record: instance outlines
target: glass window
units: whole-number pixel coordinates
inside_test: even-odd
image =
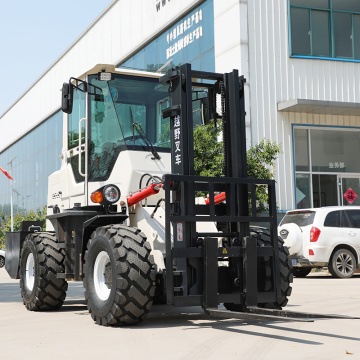
[[[360,172],[360,157],[354,157],[353,154],[360,153],[360,132],[354,131],[314,130],[316,129],[310,131],[311,145],[311,151],[312,171],[323,172]]]
[[[292,47],[292,54],[302,54],[309,55],[311,54],[310,35],[310,12],[305,9],[291,8],[291,25]]]
[[[291,55],[300,55],[329,58],[342,58],[360,60],[360,26],[359,21],[360,5],[360,1],[356,0],[290,0],[290,12],[291,36],[288,37],[291,41]]]
[[[360,4],[359,0],[332,0],[332,8],[335,10],[340,10],[354,12],[360,12]]]
[[[282,225],[290,223],[294,223],[301,227],[306,226],[313,224],[315,213],[314,211],[293,211],[287,213],[281,222],[280,225]]]
[[[207,0],[198,7],[193,10],[176,23],[169,28],[155,40],[142,49],[130,59],[119,65],[121,66],[145,68],[151,71],[155,71],[162,67],[164,72],[169,68],[181,65],[185,63],[193,63],[196,69],[208,71],[214,71],[215,65],[214,51],[210,52],[214,47],[214,28],[213,23],[214,19],[213,6],[213,0]],[[199,57],[208,52],[205,61],[201,61]]]
[[[296,174],[296,196],[297,208],[310,208],[311,206],[311,194],[310,179],[310,175],[308,174]]]
[[[290,0],[290,4],[293,6],[309,7],[316,8],[320,8],[329,9],[329,0]],[[339,0],[342,1],[344,0]]]
[[[347,227],[360,228],[360,211],[356,210],[348,210],[344,211],[345,215],[345,219],[346,217],[348,221],[348,224],[346,224],[345,222],[344,227]]]
[[[61,154],[62,144],[62,113],[58,112],[46,121],[9,148],[0,154],[0,164],[6,164],[16,156],[13,163],[13,191],[14,213],[24,213],[31,210],[35,210],[46,205],[47,197],[47,177],[53,172],[60,168],[61,160],[57,155]],[[10,215],[10,181],[4,176],[0,178],[0,212],[4,211],[5,216]],[[6,170],[10,169],[4,166]]]
[[[309,151],[308,130],[306,129],[294,129],[294,137],[295,145],[294,143],[295,151],[295,167],[297,171],[309,171]]]
[[[79,145],[79,121],[85,117],[85,93],[80,90],[75,88],[73,98],[73,106],[72,113],[68,117],[68,148],[70,149],[75,147]],[[81,131],[82,140],[83,144],[85,140],[85,127],[83,121]]]
[[[329,33],[330,28],[329,25],[329,12],[325,11],[315,11],[311,11],[312,40],[312,54],[316,56],[320,56],[329,57],[330,55],[330,43],[329,38],[330,40]]]
[[[89,82],[100,92],[95,101],[95,96],[91,94],[90,124],[89,131],[90,137],[89,164],[89,181],[107,180],[119,154],[122,149],[142,150],[151,151],[150,143],[154,146],[166,151],[170,148],[170,137],[169,120],[162,118],[161,110],[168,107],[168,87],[160,85],[157,78],[150,79],[142,77],[116,76],[109,82],[97,80],[97,76],[93,76]]]
[[[313,207],[334,206],[338,205],[337,190],[337,175],[332,175],[314,174],[312,175],[313,193]]]
[[[325,219],[324,224],[325,227],[340,227],[340,211],[335,211],[328,213],[328,214]]]
[[[335,57],[339,57],[352,58],[352,15],[345,13],[334,13],[333,18],[334,16],[334,30],[335,52]]]

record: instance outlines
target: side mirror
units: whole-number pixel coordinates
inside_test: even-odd
[[[70,83],[63,83],[62,92],[62,111],[68,114],[70,114],[72,113],[73,103],[73,92],[74,86]]]

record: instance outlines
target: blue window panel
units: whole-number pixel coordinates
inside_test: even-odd
[[[318,8],[329,9],[329,0],[290,0],[290,4],[293,6],[309,7],[314,8]],[[339,0],[342,1],[347,1],[345,0]]]
[[[360,59],[360,15],[354,15],[353,18],[354,39],[354,55],[355,59]]]
[[[334,13],[334,29],[335,51],[335,57],[339,57],[352,58],[352,15],[347,13]]]
[[[152,43],[145,47],[145,60],[146,70],[149,71],[157,71],[159,67],[157,66],[156,53],[157,53],[156,48],[156,42],[152,42]]]
[[[332,6],[333,10],[339,10],[353,12],[360,12],[360,4],[359,0],[332,0]]]
[[[291,55],[297,56],[298,55],[328,59],[334,59],[346,61],[353,61],[360,60],[360,39],[359,32],[360,0],[289,0],[290,8],[290,21],[291,25],[290,29],[291,33],[289,37],[291,41],[290,45]]]
[[[201,59],[201,69],[202,71],[215,72],[215,60],[214,49],[211,49],[211,50],[202,55],[200,59]]]
[[[155,40],[142,49],[130,59],[119,66],[130,66],[132,60],[135,68],[135,64],[140,53],[145,52],[145,68],[151,71],[157,70],[167,64],[162,71],[166,71],[168,68],[181,65],[187,62],[191,62],[214,47],[214,23],[213,0],[207,0],[188,14],[168,29]]]
[[[330,45],[329,22],[329,12],[325,11],[320,11],[312,10],[311,13],[312,40],[312,55],[318,56],[329,57],[330,55]]]
[[[310,30],[310,11],[306,9],[291,8],[291,31],[292,53],[294,54],[311,55]]]
[[[145,68],[145,55],[144,50],[139,51],[134,57],[134,63],[133,67],[136,69],[139,69],[144,70]]]

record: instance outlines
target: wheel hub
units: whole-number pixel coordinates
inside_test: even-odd
[[[27,258],[26,263],[26,268],[25,285],[28,290],[31,291],[33,290],[35,279],[34,262],[34,258],[33,253],[30,253]]]
[[[94,267],[94,285],[96,293],[99,298],[104,301],[108,299],[110,295],[112,284],[112,269],[109,256],[106,251],[101,251],[97,256]]]
[[[336,264],[339,271],[344,274],[347,274],[352,272],[353,268],[352,260],[350,256],[346,254],[340,254],[337,260]]]

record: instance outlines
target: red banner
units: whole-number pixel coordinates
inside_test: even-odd
[[[14,180],[13,179],[7,171],[0,167],[0,169],[4,174],[4,175],[10,179],[10,180]]]

